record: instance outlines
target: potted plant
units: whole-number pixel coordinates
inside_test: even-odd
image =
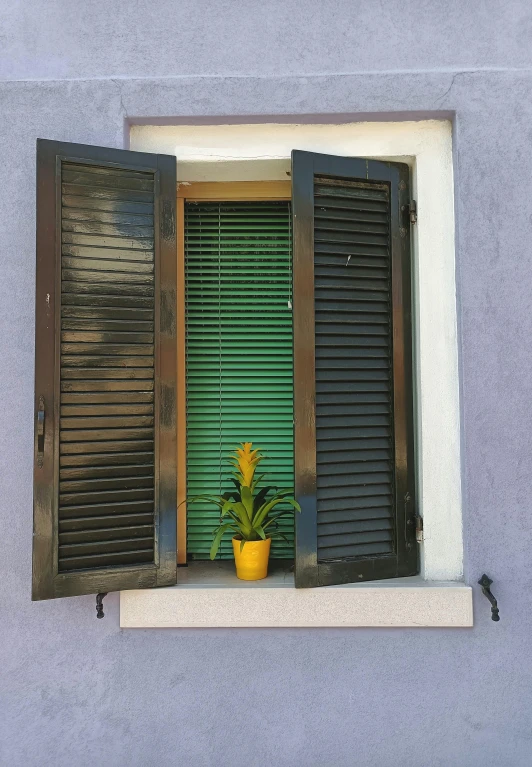
[[[244,580],[258,580],[266,577],[271,543],[271,539],[280,538],[286,540],[285,536],[278,530],[278,519],[290,513],[290,508],[278,509],[279,504],[288,504],[297,511],[301,511],[299,504],[291,497],[292,490],[278,491],[276,487],[267,485],[260,487],[262,481],[266,475],[255,476],[255,472],[260,462],[265,458],[260,449],[252,449],[252,443],[242,443],[230,457],[229,461],[233,468],[231,480],[235,486],[235,490],[219,495],[203,495],[188,499],[188,503],[199,501],[208,501],[218,506],[220,510],[220,523],[213,533],[214,538],[210,553],[211,561],[215,558],[224,535],[229,532],[233,534],[232,542],[235,561],[237,578]]]

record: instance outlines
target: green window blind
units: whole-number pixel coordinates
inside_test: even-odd
[[[282,488],[292,488],[294,483],[293,448],[293,366],[291,218],[289,202],[186,203],[185,216],[187,430],[187,497],[208,493],[219,493],[232,489],[226,457],[238,442],[252,441],[254,446],[263,448],[268,458],[264,465],[272,484]],[[195,503],[187,506],[187,546],[189,555],[195,559],[208,559],[214,529],[219,519],[218,509],[214,505]],[[293,554],[293,519],[289,517],[280,528],[288,540],[288,544],[281,540],[272,544],[272,557],[291,558]],[[228,535],[220,550],[221,558],[232,558],[231,542]]]

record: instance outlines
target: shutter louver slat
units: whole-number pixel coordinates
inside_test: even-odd
[[[139,295],[153,296],[155,292],[154,255],[153,246],[154,216],[153,203],[146,207],[139,227],[129,214],[125,222],[120,213],[107,213],[98,200],[120,200],[133,209],[140,190],[150,204],[154,198],[154,175],[125,171],[115,174],[103,168],[62,163],[63,192],[76,197],[63,197],[62,236],[60,451],[58,568],[61,573],[83,568],[154,562],[154,521],[155,465],[153,449],[155,413],[153,389],[154,363],[154,299],[141,299],[147,309],[139,308]],[[73,207],[85,212],[83,224],[73,223]],[[71,455],[76,457],[75,468],[67,468]],[[80,379],[76,386],[71,378]]]
[[[232,489],[226,478],[231,468],[224,460],[238,442],[251,441],[266,451],[272,484],[282,487],[293,487],[293,386],[291,292],[291,225],[289,203],[263,203],[189,203],[185,205],[187,412],[187,493],[189,497],[207,492],[216,494]],[[216,507],[195,503],[187,507],[187,550],[193,558],[208,558],[214,529],[220,519]],[[290,542],[274,541],[272,548],[272,557],[293,557],[293,521],[288,518],[280,528]],[[231,542],[228,535],[221,548],[221,558],[232,558]]]

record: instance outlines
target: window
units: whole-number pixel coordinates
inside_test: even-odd
[[[180,471],[187,497],[227,491],[227,455],[242,441],[250,441],[267,451],[269,481],[280,488],[294,488],[292,283],[291,216],[289,199],[245,200],[245,188],[239,200],[221,200],[235,192],[232,184],[207,185],[220,200],[194,199],[194,194],[205,194],[203,184],[184,189],[178,203],[184,207],[184,248],[178,248],[178,263],[183,259],[185,278],[185,338],[177,341],[185,347],[186,395],[180,422],[186,423],[185,465]],[[179,507],[178,515],[186,517],[187,534],[178,539],[178,561],[208,559],[212,541],[212,532],[219,519],[218,509],[207,503]],[[292,520],[282,525],[281,530],[288,540],[273,541],[272,558],[294,559]],[[222,543],[219,559],[233,558],[231,543],[229,536]],[[283,194],[288,185],[265,185],[271,194]],[[252,184],[253,189],[261,188],[265,194],[264,185]]]
[[[317,420],[312,434],[299,429],[299,471],[296,480],[301,483],[307,445],[316,444],[312,497],[303,517],[297,520],[301,555],[307,534],[316,542],[311,569],[296,565],[296,584],[303,586],[413,574],[416,570],[411,383],[408,374],[412,359],[403,350],[411,346],[409,322],[410,292],[408,218],[409,168],[294,152],[293,178],[312,177],[306,196],[295,200],[295,230],[300,231],[298,216],[313,222],[314,259],[309,259],[309,246],[302,247],[295,282],[294,345],[292,341],[292,288],[289,203],[272,200],[244,200],[246,195],[279,193],[280,184],[196,184],[179,190],[184,202],[184,253],[186,288],[186,412],[180,418],[186,424],[187,490],[183,497],[228,490],[224,458],[238,441],[251,440],[268,450],[275,480],[286,486],[293,486],[293,398],[298,408],[295,427]],[[190,507],[186,516],[188,558],[207,558],[218,513],[207,505]],[[353,181],[380,172],[388,175],[385,182]],[[273,557],[290,556],[290,547],[274,547]],[[392,323],[392,292],[401,318]],[[312,365],[301,353],[306,346],[314,350]],[[292,346],[299,371],[295,382],[292,373]],[[316,419],[304,404],[316,400]],[[224,194],[240,196],[240,201],[222,201]],[[303,336],[308,326],[315,327],[311,339]],[[396,453],[403,457],[399,469],[394,465]],[[392,358],[392,331],[395,335],[395,362]],[[221,555],[230,557],[229,543]],[[306,392],[306,382],[317,382]],[[301,486],[297,497],[307,497]],[[393,247],[389,232],[396,231]]]
[[[229,312],[229,334],[222,333],[222,286],[229,287],[228,303],[238,306],[238,284],[217,266],[216,280],[201,257],[213,231],[222,238],[225,214],[260,216],[289,204],[246,199],[185,203],[177,213],[177,236],[187,233],[186,324],[180,317],[185,301],[175,270],[175,159],[164,156],[40,142],[37,322],[34,599],[175,583],[176,461],[171,461],[176,439],[187,446],[185,466],[189,483],[203,482],[210,457],[198,454],[194,470],[190,458],[194,441],[203,428],[218,431],[218,454],[224,437],[232,438],[231,397],[237,393],[213,367],[219,388],[208,404],[200,395],[214,388],[201,374],[199,341],[215,351],[202,365],[230,355],[238,331]],[[295,530],[296,585],[305,587],[393,577],[417,572],[411,369],[409,228],[405,211],[410,197],[407,165],[295,152],[292,169],[294,294],[285,304],[293,306],[295,445],[294,456],[296,493],[304,508]],[[189,551],[200,557],[205,554],[204,520],[189,513]],[[282,358],[281,343],[288,336],[282,322],[268,346],[259,344],[257,369],[264,354]],[[282,430],[287,408],[278,412],[271,428]],[[186,344],[179,346],[176,375],[176,336],[186,332]],[[264,392],[257,392],[266,408],[275,408]],[[61,183],[62,196],[56,210],[55,189]],[[188,428],[179,428],[184,406]],[[56,323],[38,322],[48,312]],[[60,234],[63,254],[55,256]],[[178,466],[183,467],[183,449],[178,451]],[[258,260],[243,267],[257,271]]]

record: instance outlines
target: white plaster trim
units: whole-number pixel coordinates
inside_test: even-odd
[[[131,126],[130,146],[132,150],[176,154],[179,181],[212,180],[261,180],[286,178],[291,150],[297,149],[349,156],[405,161],[412,167],[413,191],[418,203],[418,223],[414,228],[414,293],[416,449],[418,506],[424,519],[424,541],[421,547],[421,577],[428,581],[460,581],[463,571],[462,507],[461,484],[459,400],[454,238],[454,216],[451,124],[447,121],[418,121],[420,122],[298,125],[274,124],[180,126]],[[391,599],[400,599],[396,588],[390,591]],[[155,593],[142,594],[142,602]]]
[[[286,179],[291,149],[298,149],[349,156],[370,157],[408,162],[412,166],[414,194],[418,203],[418,223],[414,229],[414,323],[415,341],[418,504],[424,520],[421,572],[426,580],[458,580],[462,577],[463,561],[459,402],[455,272],[452,137],[450,121],[295,125],[279,124],[172,126],[131,126],[130,147],[134,150],[176,154],[180,181]]]
[[[433,583],[418,578],[390,581],[296,590],[291,583],[256,586],[236,586],[196,584],[184,584],[169,588],[120,592],[120,627],[127,628],[303,627],[471,627],[473,623],[472,589],[462,584],[445,582]]]

